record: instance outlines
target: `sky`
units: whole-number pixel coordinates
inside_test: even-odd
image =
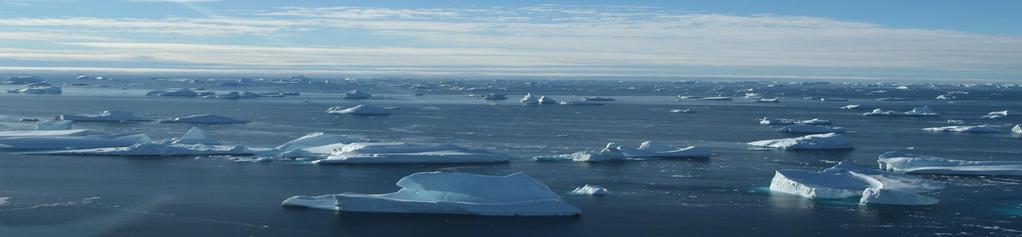
[[[1022,1],[1010,0],[963,1],[941,0],[913,0],[805,1],[787,0],[679,1],[532,1],[389,1],[133,0],[0,0],[0,75],[36,73],[266,75],[383,76],[534,78],[776,78],[800,78],[1022,81]]]

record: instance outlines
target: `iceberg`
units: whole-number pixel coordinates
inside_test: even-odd
[[[498,163],[507,162],[511,159],[505,155],[487,151],[469,149],[447,144],[417,144],[397,142],[357,142],[347,144],[333,150],[330,156],[325,159],[314,161],[313,163],[322,165],[339,164],[381,164],[404,163]]]
[[[641,143],[639,147],[635,148],[620,146],[618,148],[626,158],[708,158],[712,156],[712,150],[708,148],[691,146],[679,149],[659,144],[652,141],[646,141]]]
[[[853,110],[858,109],[862,106],[861,105],[855,104],[852,104],[841,107],[840,109],[849,110]]]
[[[827,120],[820,119],[816,118],[813,118],[813,119],[797,121],[796,123],[800,124],[817,125],[831,125],[832,123],[831,121]]]
[[[500,94],[491,93],[483,96],[483,99],[488,100],[504,100],[508,99],[506,95]]]
[[[199,94],[192,90],[183,88],[182,89],[178,89],[169,91],[151,91],[146,94],[148,96],[157,96],[178,97],[194,97],[199,96]]]
[[[57,120],[51,120],[49,121],[40,122],[35,125],[35,130],[39,131],[46,130],[71,130],[73,121]]]
[[[958,160],[927,156],[901,152],[893,151],[879,155],[878,162],[880,169],[898,172],[916,174],[934,174],[957,175],[991,175],[1022,176],[1022,161],[974,161]]]
[[[1022,124],[1016,124],[1012,129],[1012,133],[1019,135],[1022,135]]]
[[[365,116],[382,115],[387,115],[391,114],[390,111],[384,108],[361,104],[353,107],[347,108],[336,106],[330,107],[327,111],[327,113],[340,114],[363,115]]]
[[[13,93],[34,94],[62,94],[62,87],[57,86],[45,85],[31,85],[26,87],[14,90],[7,91]]]
[[[731,97],[717,96],[713,96],[715,97],[707,97],[701,98],[701,100],[712,101],[730,101],[734,99]]]
[[[527,93],[520,101],[522,104],[531,105],[539,104],[539,100],[534,96],[530,94],[532,93]]]
[[[756,102],[765,103],[778,103],[780,102],[779,98],[775,98],[777,97],[773,98],[761,98],[756,101]]]
[[[372,96],[371,94],[358,90],[353,90],[346,92],[342,97],[342,99],[356,100],[367,99],[371,98]]]
[[[820,125],[800,124],[796,124],[783,127],[776,131],[787,133],[806,134],[838,133],[844,133],[845,129],[841,127],[833,127]]]
[[[228,117],[210,114],[201,114],[197,115],[194,115],[183,117],[172,118],[159,120],[160,123],[178,123],[201,124],[239,124],[248,123],[249,121],[233,119]]]
[[[186,134],[179,138],[166,141],[156,142],[147,141],[126,146],[108,147],[54,151],[36,152],[25,153],[32,155],[79,155],[102,156],[181,156],[204,155],[254,155],[255,151],[243,146],[231,145],[223,145],[218,141],[208,138],[203,130],[193,127]]]
[[[949,126],[939,127],[923,128],[922,130],[926,131],[935,132],[947,132],[970,133],[998,133],[1003,132],[996,126],[990,125],[986,125],[968,126],[962,125],[960,126]]]
[[[344,147],[349,143],[355,142],[358,140],[349,136],[331,134],[327,134],[320,132],[311,133],[278,146],[274,148],[268,156],[274,156],[282,158],[304,158],[321,159],[326,158],[336,149]]]
[[[301,207],[351,212],[397,213],[446,214],[492,216],[575,216],[581,214],[581,210],[565,202],[544,184],[520,172],[504,176],[491,176],[465,173],[423,172],[407,176],[396,182],[401,189],[396,192],[383,194],[368,194],[346,193],[317,196],[294,196],[283,201],[282,205],[286,207]]]
[[[606,97],[601,97],[595,96],[597,97],[585,97],[582,99],[581,99],[582,101],[597,102],[603,102],[614,101],[617,99]]]
[[[604,188],[599,186],[586,184],[582,187],[577,188],[570,192],[570,193],[575,195],[598,196],[604,196],[608,193],[607,189]]]
[[[795,170],[776,170],[770,186],[772,192],[782,193],[800,196],[811,199],[841,199],[859,197],[859,204],[873,205],[877,204],[888,205],[934,205],[940,200],[919,194],[938,190],[944,188],[943,185],[913,177],[856,168],[842,162],[834,167],[818,172]]]
[[[827,133],[825,134],[817,134],[809,135],[793,138],[789,138],[757,141],[748,143],[751,146],[782,149],[785,150],[842,150],[853,149],[853,147],[842,135],[835,133]]]
[[[788,125],[793,124],[797,122],[796,120],[788,119],[783,119],[775,118],[765,117],[760,120],[760,124],[765,125]]]
[[[560,104],[565,105],[587,106],[601,106],[605,104],[593,101],[588,101],[580,100],[578,101],[561,101]]]
[[[896,116],[919,117],[935,117],[940,115],[935,112],[927,106],[917,107],[910,111],[905,112],[889,111],[885,111],[880,109],[876,109],[872,111],[862,114],[865,116]]]
[[[1005,110],[1003,111],[996,111],[988,113],[988,115],[1005,116],[1003,117],[1010,116],[1022,116],[1022,112],[1021,112]]]
[[[135,144],[151,142],[150,138],[144,134],[133,134],[131,135],[99,135],[77,136],[34,136],[12,137],[0,137],[0,149],[19,150],[37,150],[60,149],[75,149],[86,148],[130,146]],[[51,131],[36,131],[39,132],[53,132]]]
[[[80,135],[88,131],[87,129],[68,129],[64,130],[45,130],[23,131],[6,131],[0,132],[0,138],[17,137],[44,137],[67,136]]]
[[[691,109],[673,109],[668,112],[675,113],[692,113],[695,112]]]
[[[133,121],[149,121],[149,119],[144,118],[136,116],[133,112],[117,111],[104,111],[98,114],[61,115],[58,116],[58,120],[66,120],[86,122],[110,122]]]
[[[541,104],[546,105],[551,104],[555,104],[559,103],[557,101],[552,99],[545,96],[541,96],[538,100],[538,103]]]

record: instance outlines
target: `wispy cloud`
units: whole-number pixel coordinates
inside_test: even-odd
[[[756,68],[773,67],[800,68],[892,69],[922,72],[967,72],[971,75],[986,72],[999,75],[1022,75],[1022,37],[985,35],[935,29],[896,28],[862,22],[852,22],[826,18],[776,15],[731,15],[696,12],[684,12],[658,8],[617,6],[592,7],[540,5],[522,8],[424,9],[351,7],[291,7],[260,11],[231,12],[213,17],[107,18],[80,17],[0,19],[0,32],[32,32],[27,34],[0,33],[0,41],[46,37],[62,47],[70,47],[85,60],[106,55],[116,55],[98,61],[146,59],[158,62],[222,68],[257,68],[267,70],[293,70],[410,71],[438,73],[601,75],[679,75],[694,67]],[[27,49],[0,49],[0,55],[29,60],[45,61],[53,52]],[[274,44],[256,44],[267,40],[245,40],[247,37],[270,40]],[[334,42],[321,38],[336,37]]]

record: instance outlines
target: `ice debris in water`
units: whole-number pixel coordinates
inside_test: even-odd
[[[446,214],[493,216],[572,216],[581,214],[581,210],[565,202],[544,184],[522,173],[515,173],[505,176],[493,176],[463,173],[435,172],[422,172],[407,176],[396,182],[401,189],[396,192],[383,194],[368,194],[346,193],[317,196],[294,196],[283,201],[282,205],[286,207],[301,207],[353,212]]]
[[[592,185],[587,184],[581,187],[579,187],[570,192],[572,194],[578,195],[599,196],[603,196],[607,194],[608,190],[600,186]]]
[[[788,138],[756,141],[748,143],[748,145],[758,147],[774,148],[786,150],[834,150],[853,149],[853,147],[842,135],[835,133],[828,133],[824,134],[817,134],[809,135],[793,138]]]

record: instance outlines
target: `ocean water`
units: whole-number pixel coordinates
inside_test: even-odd
[[[946,184],[948,188],[928,194],[941,200],[939,205],[920,207],[882,207],[858,205],[857,199],[820,201],[770,192],[767,188],[776,169],[822,170],[841,161],[874,168],[878,154],[895,150],[967,160],[1022,160],[1022,138],[1008,134],[957,134],[924,132],[920,128],[946,126],[947,119],[962,119],[970,123],[1017,124],[1020,118],[986,120],[978,118],[990,111],[1022,110],[1021,88],[983,87],[920,88],[902,92],[880,85],[794,85],[775,87],[753,82],[705,83],[643,82],[624,87],[621,82],[544,82],[436,81],[464,86],[495,84],[512,99],[494,102],[465,96],[468,92],[434,88],[417,97],[406,85],[416,80],[367,82],[326,86],[259,84],[244,89],[258,91],[281,89],[303,91],[302,96],[237,100],[154,97],[144,96],[149,89],[198,86],[174,82],[140,80],[134,84],[107,82],[111,87],[67,86],[63,95],[0,94],[0,131],[30,128],[32,123],[17,121],[22,118],[48,118],[61,113],[93,113],[105,110],[127,110],[157,119],[207,113],[254,121],[250,124],[201,126],[215,139],[258,147],[271,147],[311,132],[350,134],[372,140],[447,143],[492,150],[513,156],[511,163],[491,165],[320,166],[297,162],[240,162],[230,157],[129,158],[117,157],[30,156],[9,152],[0,153],[0,236],[406,236],[410,235],[495,236],[1022,236],[1022,177],[995,177],[923,176]],[[370,214],[284,208],[279,203],[290,196],[349,192],[382,193],[396,191],[395,181],[412,173],[440,170],[500,175],[521,171],[547,184],[554,192],[565,193],[585,184],[601,185],[612,192],[605,197],[561,196],[584,212],[580,217],[534,218]],[[850,131],[846,136],[857,149],[837,152],[792,152],[750,149],[744,144],[756,140],[793,137],[757,123],[763,117],[828,119]],[[611,163],[536,162],[531,157],[601,149],[608,141],[632,146],[649,139],[677,147],[695,145],[713,148],[715,156],[707,160],[653,159]],[[144,123],[78,123],[74,126],[114,133],[144,132],[157,139],[181,136],[191,125]],[[608,96],[618,99],[603,106],[521,106],[516,100],[527,92],[567,101],[585,96]],[[837,109],[847,104],[902,111],[926,104],[944,116],[937,118],[882,118],[861,116],[866,111]],[[677,100],[676,94],[736,95],[735,89],[752,87],[768,96],[781,96],[782,103],[757,103],[739,97],[732,101]],[[393,115],[370,117],[339,116],[324,113],[329,106],[364,104],[399,107]],[[342,91],[358,87],[375,94],[375,98],[363,101],[339,100]],[[951,102],[932,99],[941,91],[969,90],[971,98]],[[851,98],[847,101],[805,100],[805,95]],[[912,101],[875,101],[882,97],[907,97]],[[242,88],[199,85],[219,92]],[[692,108],[693,114],[668,113],[669,109]],[[867,92],[881,89],[892,91],[881,96]]]

